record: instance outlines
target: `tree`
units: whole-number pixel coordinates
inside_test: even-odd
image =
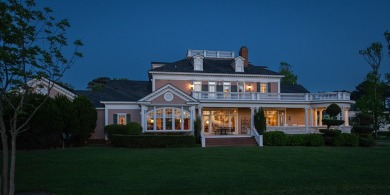
[[[109,77],[100,77],[95,79],[94,79],[88,83],[87,89],[90,89],[95,91],[103,89],[107,84],[108,81],[111,80]]]
[[[383,57],[382,52],[383,45],[379,42],[375,42],[369,47],[364,50],[359,50],[359,54],[363,56],[366,62],[371,66],[372,70],[368,75],[367,73],[366,81],[368,82],[366,90],[369,92],[357,101],[357,106],[358,110],[364,112],[369,113],[373,116],[374,122],[373,126],[375,131],[376,137],[378,128],[379,130],[380,118],[383,114],[384,108],[383,103],[384,101],[381,94],[379,89],[381,84],[379,69]],[[364,110],[364,106],[369,109]]]
[[[285,84],[289,84],[293,85],[297,84],[297,75],[293,74],[292,67],[292,65],[291,65],[286,62],[281,62],[279,68],[279,73],[285,76],[286,77],[282,78],[282,83]]]
[[[44,78],[49,80],[48,86],[38,86],[38,88],[44,88],[49,92],[54,84],[50,81],[58,81],[63,75],[74,63],[77,58],[83,55],[77,50],[83,44],[78,40],[74,42],[74,51],[69,58],[65,57],[62,53],[62,49],[67,46],[66,30],[70,26],[67,20],[57,20],[51,16],[52,11],[49,7],[42,10],[36,9],[34,0],[9,0],[0,2],[0,100],[0,131],[3,149],[2,162],[2,194],[15,194],[15,172],[16,150],[16,139],[18,135],[28,130],[28,124],[40,108],[42,107],[49,97],[49,93],[47,93],[45,98],[37,105],[32,109],[26,110],[26,98],[30,92],[34,90],[29,81],[37,81]],[[5,105],[9,106],[12,116],[11,120],[5,121],[4,110]],[[8,136],[10,136],[11,144],[11,156],[9,152]],[[18,102],[11,101],[11,96],[18,96]],[[19,120],[22,115],[25,117],[22,124]]]
[[[201,139],[200,137],[202,129],[202,122],[201,117],[197,116],[194,122],[194,132],[195,140],[197,144],[201,143]]]
[[[76,112],[77,126],[73,129],[72,130],[72,134],[71,139],[73,144],[80,146],[80,145],[84,145],[94,131],[96,124],[97,118],[97,114],[96,110],[93,105],[86,97],[82,96],[78,96],[72,101],[73,105]]]
[[[386,40],[388,45],[387,48],[388,46],[388,53],[390,56],[390,32],[386,31],[384,34]]]
[[[266,130],[266,120],[263,108],[261,107],[257,110],[255,110],[254,117],[254,124],[256,129],[261,136]]]
[[[61,109],[60,115],[59,113],[62,122],[67,125],[62,126],[61,132],[63,140],[64,141],[66,146],[70,146],[71,144],[70,140],[72,133],[72,132],[77,126],[79,122],[79,121],[76,115],[76,110],[72,102],[65,96],[59,95],[54,98],[54,101],[56,106],[60,111]]]

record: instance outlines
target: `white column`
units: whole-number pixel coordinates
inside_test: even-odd
[[[349,126],[349,108],[347,107],[345,107],[344,113],[345,111],[344,115],[344,119],[345,123],[344,124],[345,126]]]
[[[322,123],[322,118],[323,118],[322,114],[323,110],[322,109],[318,110],[320,111],[320,115],[319,118],[320,116],[319,121],[319,126],[320,126],[324,125]]]
[[[143,131],[144,133],[145,131],[147,126],[146,124],[146,120],[145,113],[146,107],[143,105],[141,105],[141,114],[140,112],[141,116],[141,124]]]
[[[311,128],[313,125],[313,109],[311,108],[309,108],[310,112],[309,111],[309,116],[310,122],[309,120],[310,124],[309,124]]]
[[[108,109],[106,105],[105,106],[105,126],[108,125]]]
[[[318,121],[317,123],[318,119],[317,108],[314,108],[314,126],[318,126]]]
[[[308,109],[310,108],[304,108],[305,112],[305,117],[304,115],[305,123],[305,132],[308,133],[308,127],[309,126],[308,122],[309,124],[308,119]]]

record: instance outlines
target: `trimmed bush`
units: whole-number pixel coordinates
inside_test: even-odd
[[[370,134],[374,131],[374,128],[367,126],[356,126],[352,128],[351,131],[352,133],[356,133],[361,135]]]
[[[337,130],[325,129],[319,129],[319,132],[324,134],[324,136],[330,137],[334,137],[339,136],[342,132],[341,130]]]
[[[335,137],[334,140],[333,144],[336,146],[348,146],[357,147],[359,144],[359,137],[357,135],[353,134],[344,133],[340,135]]]
[[[141,135],[142,133],[142,126],[136,122],[131,122],[126,125],[129,131],[128,130],[128,135]]]
[[[288,137],[284,132],[280,131],[272,131],[270,132],[264,132],[263,135],[264,145],[273,146],[284,146],[288,145],[289,138]]]
[[[126,125],[112,124],[113,125],[108,125],[104,127],[104,131],[108,138],[108,139],[112,140],[112,135],[117,134],[125,135],[129,135],[129,129]]]
[[[371,147],[376,145],[376,140],[371,136],[373,135],[368,135],[365,137],[359,137],[359,145],[365,147]]]
[[[312,146],[316,147],[323,146],[325,142],[325,141],[322,135],[320,134],[307,134],[306,137],[306,145],[308,146]]]
[[[147,148],[170,147],[194,147],[195,145],[195,137],[193,136],[171,135],[164,135],[166,136],[158,135],[140,135],[136,136],[128,135],[122,135],[114,134],[116,135],[112,135],[112,144],[116,147],[142,148]]]
[[[289,145],[292,146],[305,146],[306,144],[306,135],[301,134],[297,134],[295,135],[291,135],[287,136],[289,137]]]

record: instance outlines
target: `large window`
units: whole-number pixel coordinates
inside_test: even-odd
[[[146,115],[147,130],[162,130],[166,131],[185,130],[190,130],[190,113],[187,111],[183,110],[183,108],[157,108],[148,112]]]
[[[116,113],[118,114],[114,114],[113,117],[113,124],[117,124],[124,125],[128,124],[130,121],[130,114],[122,113]]]
[[[232,131],[228,133],[233,133],[233,134],[237,132],[236,130],[237,110],[233,109],[222,109],[220,110],[204,110],[203,113],[203,120],[204,132],[210,134],[216,131],[221,128],[228,128]]]

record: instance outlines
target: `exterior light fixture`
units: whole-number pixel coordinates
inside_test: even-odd
[[[251,91],[251,87],[252,89],[251,85],[252,84],[248,84],[248,90]]]

